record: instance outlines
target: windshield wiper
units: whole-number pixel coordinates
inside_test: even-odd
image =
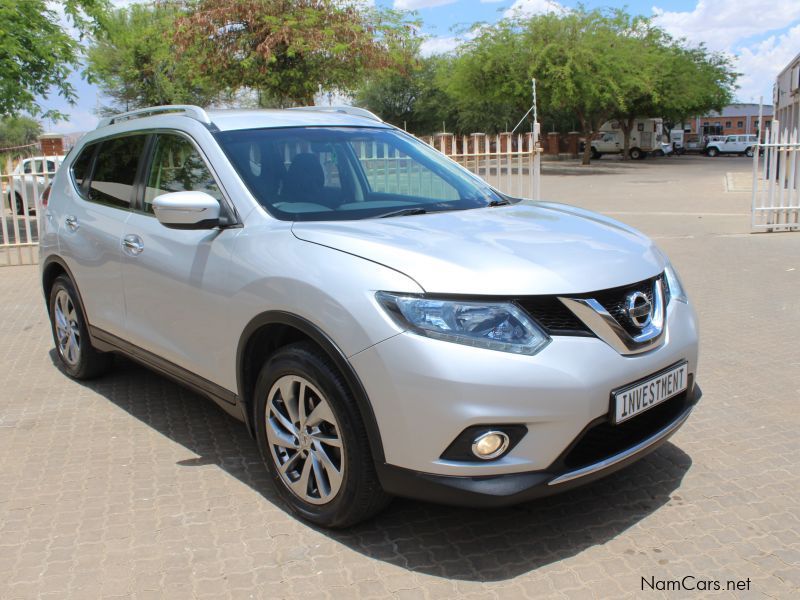
[[[384,218],[400,216],[415,215],[428,213],[426,209],[419,207],[412,207],[396,210],[378,215],[374,218]]]
[[[498,200],[492,200],[488,203],[487,207],[494,207],[506,205],[510,205],[511,204],[510,200],[506,199],[502,199]]]

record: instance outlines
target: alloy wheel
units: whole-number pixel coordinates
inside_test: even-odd
[[[54,313],[58,347],[59,354],[66,363],[71,366],[77,365],[80,359],[81,347],[81,335],[77,312],[73,301],[66,290],[62,289],[57,292],[55,300],[55,308]]]
[[[271,388],[267,401],[265,420],[266,433],[271,455],[282,481],[290,491],[303,501],[317,505],[325,504],[334,499],[342,485],[345,466],[345,450],[342,440],[341,429],[328,400],[310,381],[298,375],[287,375],[279,378]]]

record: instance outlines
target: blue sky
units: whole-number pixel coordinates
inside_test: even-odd
[[[800,53],[800,0],[658,0],[617,2],[612,0],[600,1],[583,1],[586,7],[625,7],[629,12],[654,18],[657,23],[675,36],[685,37],[693,43],[704,42],[711,49],[730,53],[735,59],[738,71],[742,73],[737,100],[756,103],[762,94],[766,103],[771,103],[774,78],[793,57]],[[568,9],[578,5],[574,0],[531,0],[360,0],[364,2],[406,10],[416,10],[423,23],[422,33],[430,37],[422,47],[425,53],[447,52],[455,48],[461,39],[458,32],[475,22],[495,22],[510,10],[524,11],[531,14]],[[66,133],[93,129],[97,121],[94,111],[104,101],[96,87],[83,81],[76,73],[71,79],[78,92],[78,103],[70,107],[61,98],[52,97],[43,101],[45,107],[59,109],[71,116],[69,121],[46,124],[46,129]],[[117,5],[129,4],[138,0],[111,0]]]

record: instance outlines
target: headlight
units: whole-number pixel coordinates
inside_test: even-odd
[[[402,326],[410,329],[417,334],[441,340],[482,348],[527,355],[536,354],[550,342],[550,338],[522,311],[511,303],[478,302],[432,299],[394,294],[386,292],[377,292],[376,298],[392,317]]]
[[[675,299],[684,303],[688,303],[688,298],[677,274],[673,266],[668,262],[665,268],[665,274],[667,285],[669,289],[671,299]]]

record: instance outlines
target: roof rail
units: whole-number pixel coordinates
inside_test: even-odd
[[[331,112],[342,113],[360,117],[368,118],[379,122],[383,122],[382,119],[370,111],[359,107],[342,105],[338,106],[315,106],[293,107],[288,110],[297,110],[321,112]]]
[[[200,107],[192,105],[164,105],[144,108],[126,112],[106,117],[100,120],[97,127],[98,129],[119,122],[165,113],[176,113],[184,115],[206,124],[211,124],[211,120],[205,110]]]

